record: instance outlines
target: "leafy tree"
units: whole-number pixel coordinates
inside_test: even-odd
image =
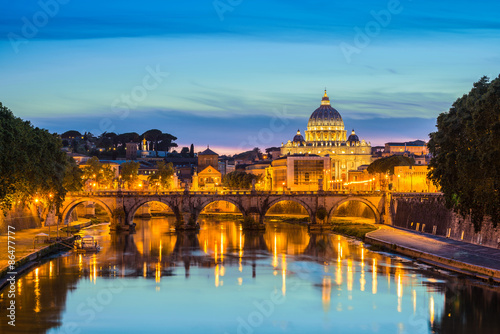
[[[191,144],[189,154],[189,156],[193,158],[194,156],[194,144]]]
[[[381,173],[386,174],[384,173],[394,174],[394,166],[412,166],[416,163],[413,158],[409,158],[401,155],[394,155],[388,157],[382,158],[374,161],[368,166],[367,170],[370,174]]]
[[[448,206],[464,216],[470,215],[476,231],[480,231],[484,215],[491,217],[495,227],[500,219],[500,76],[491,82],[486,76],[477,81],[469,93],[456,100],[448,112],[440,114],[437,119],[437,131],[430,134],[430,140],[428,144],[429,151],[432,155],[429,176],[432,181],[441,188]]]
[[[68,163],[65,170],[64,179],[64,188],[68,191],[81,191],[83,187],[83,183],[82,179],[83,173],[82,169],[79,168],[73,158],[69,158]]]
[[[96,147],[101,148],[103,148],[107,150],[114,148],[114,143],[113,138],[116,137],[116,134],[113,136],[105,132],[104,132],[97,138],[96,143]]]
[[[183,147],[180,153],[183,156],[188,156],[189,154],[189,148],[187,147]]]
[[[235,171],[225,175],[222,180],[222,185],[225,187],[235,189],[250,189],[252,184],[252,180],[259,180],[259,177],[256,175],[248,173],[241,171]]]
[[[158,146],[158,150],[166,152],[170,151],[170,149],[174,147],[178,147],[177,143],[173,142],[178,138],[168,133],[163,133],[160,138],[161,141],[159,142]]]
[[[65,170],[67,163],[67,156],[62,150],[61,141],[59,137],[51,134],[46,130],[33,127],[29,121],[25,121],[13,115],[11,111],[0,103],[0,208],[6,213],[15,201],[28,202],[35,199],[41,200],[48,205],[54,205],[57,209],[64,199],[66,192],[63,185]]]
[[[138,179],[138,171],[140,166],[139,162],[132,161],[128,161],[120,165],[121,166],[120,175],[123,181],[126,182],[128,187],[130,188],[130,185],[134,184]]]
[[[111,187],[114,177],[114,173],[110,165],[101,163],[98,158],[94,156],[87,161],[85,167],[83,167],[83,179],[85,183],[88,180],[95,182],[97,187],[104,187],[106,188]]]
[[[169,188],[172,182],[175,171],[171,162],[167,164],[163,161],[159,161],[157,164],[158,171],[156,173],[152,174],[148,177],[148,180],[153,187],[159,187],[165,189]]]
[[[81,133],[75,130],[69,130],[60,135],[61,138],[65,139],[69,139],[80,138],[82,137]]]
[[[148,141],[153,142],[153,149],[156,153],[157,156],[158,143],[161,139],[162,133],[163,132],[157,129],[152,129],[143,133],[141,137],[146,139]]]
[[[131,133],[124,133],[113,137],[113,141],[115,145],[120,145],[124,147],[125,147],[126,143],[132,142],[139,143],[140,141],[140,135],[134,132],[129,132]]]

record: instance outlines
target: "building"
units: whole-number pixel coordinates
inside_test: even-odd
[[[264,178],[264,187],[266,190],[279,191],[285,190],[298,191],[309,191],[326,190],[330,182],[330,158],[316,155],[303,154],[301,155],[290,155],[282,157],[272,161],[270,167],[266,169],[266,174]]]
[[[270,166],[271,164],[271,160],[261,160],[263,161],[258,161],[253,164],[249,165],[245,167],[245,172],[251,174],[255,175],[259,177],[255,186],[256,191],[257,190],[266,190],[265,183],[265,179],[267,174],[267,170]]]
[[[126,143],[126,160],[136,160],[137,156],[138,149],[138,145],[140,144],[131,142],[130,143]]]
[[[304,138],[299,129],[293,139],[284,144],[282,142],[281,151],[281,155],[292,155],[313,154],[323,157],[328,156],[330,160],[329,176],[327,174],[328,181],[335,180],[342,180],[347,181],[349,170],[355,170],[362,165],[367,165],[371,163],[371,145],[364,140],[360,140],[353,129],[351,133],[348,137],[340,113],[332,107],[328,96],[325,90],[320,107],[315,110],[310,116]]]
[[[221,186],[222,179],[221,174],[218,169],[213,167],[209,165],[199,172],[194,174],[192,178],[192,185],[191,189],[194,191],[201,190],[214,190]]]
[[[205,151],[198,153],[198,174],[209,166],[213,167],[214,169],[218,170],[219,164],[218,166],[218,161],[219,155],[207,147]]]
[[[397,192],[438,192],[439,190],[427,176],[429,171],[427,166],[413,165],[415,166],[397,166],[394,168],[393,183],[393,190]]]
[[[405,152],[415,155],[427,155],[429,154],[426,142],[421,140],[414,140],[416,141],[404,142],[390,142],[385,144],[384,156],[390,156],[396,154],[402,154]]]

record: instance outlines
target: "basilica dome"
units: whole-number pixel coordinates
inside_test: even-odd
[[[355,143],[360,141],[358,136],[355,133],[354,129],[353,129],[350,136],[348,137],[347,141],[351,143],[351,146],[354,142]]]
[[[296,142],[301,143],[305,141],[303,136],[301,135],[300,130],[298,130],[296,135],[294,136],[293,141],[294,142]]]
[[[320,107],[315,110],[311,115],[309,119],[306,134],[306,141],[319,144],[322,143],[327,145],[332,142],[346,142],[346,133],[341,115],[336,109],[331,106],[329,98],[325,90],[324,96],[323,96]]]

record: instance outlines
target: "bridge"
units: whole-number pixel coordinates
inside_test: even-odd
[[[329,221],[338,207],[344,203],[351,201],[363,202],[373,213],[377,223],[390,223],[388,193],[382,192],[347,193],[323,191],[313,192],[309,191],[291,192],[245,191],[226,191],[222,193],[212,192],[162,192],[122,191],[103,191],[68,193],[61,209],[60,223],[65,225],[69,222],[71,213],[80,203],[92,202],[101,206],[111,218],[111,228],[127,229],[131,226],[138,209],[145,204],[153,202],[159,202],[164,204],[172,210],[176,218],[176,228],[181,229],[189,229],[195,227],[201,212],[206,206],[213,202],[224,201],[234,204],[244,217],[251,217],[257,227],[261,226],[268,211],[273,205],[283,201],[290,201],[295,202],[303,206],[309,215],[309,225],[318,227],[323,223]],[[326,209],[327,217],[322,222],[317,217],[317,213],[320,208]]]

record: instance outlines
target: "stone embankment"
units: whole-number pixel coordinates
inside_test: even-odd
[[[377,230],[366,234],[365,241],[370,244],[383,247],[395,252],[414,258],[422,262],[448,270],[472,276],[483,279],[500,283],[500,250],[475,244],[468,243],[434,235],[430,235],[391,227],[384,226]]]

